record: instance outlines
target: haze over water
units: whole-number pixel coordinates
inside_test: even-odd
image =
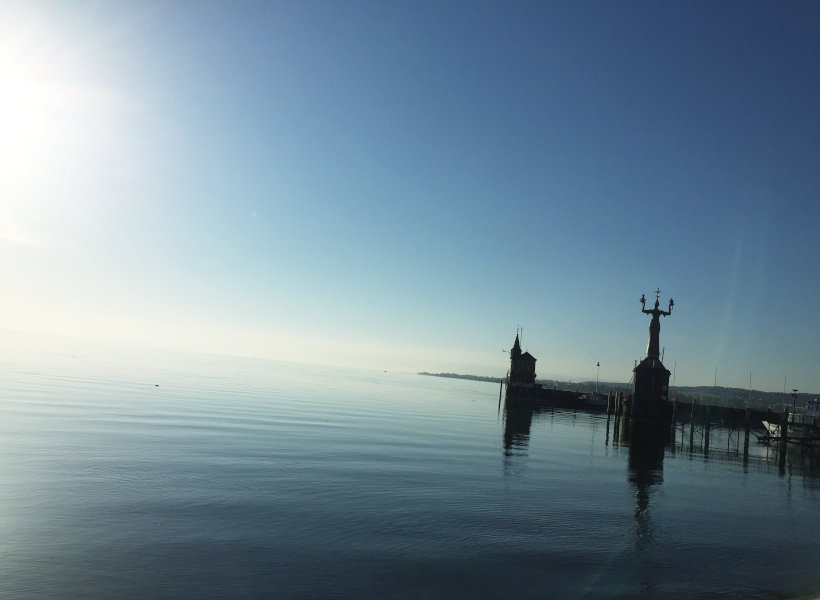
[[[678,437],[676,447],[646,455],[614,442],[604,415],[557,410],[523,415],[506,411],[494,384],[379,371],[328,369],[257,360],[200,356],[142,356],[88,350],[75,354],[2,358],[0,420],[0,597],[167,598],[267,597],[520,598],[787,598],[819,590],[816,535],[820,522],[820,468],[815,457],[791,451],[782,467],[774,450],[754,444],[746,463],[719,433],[707,454]]]

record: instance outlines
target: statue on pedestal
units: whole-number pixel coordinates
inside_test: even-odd
[[[660,325],[659,316],[670,316],[674,304],[674,300],[670,298],[667,312],[659,309],[659,298],[660,290],[656,289],[656,301],[653,309],[649,310],[645,309],[646,298],[643,294],[640,300],[643,313],[653,315],[649,327],[649,339],[646,356],[647,358],[656,359],[660,359],[659,340]]]

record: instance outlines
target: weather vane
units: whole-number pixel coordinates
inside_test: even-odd
[[[659,297],[661,292],[659,288],[656,291],[656,301],[653,309],[649,310],[645,309],[645,302],[646,304],[645,294],[642,294],[640,301],[642,305],[642,312],[646,314],[652,315],[649,327],[649,339],[646,358],[660,359],[659,344],[660,323],[659,318],[661,315],[665,317],[671,315],[674,304],[673,298],[669,300],[668,311],[659,310]]]

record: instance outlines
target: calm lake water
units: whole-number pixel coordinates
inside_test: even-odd
[[[816,458],[792,449],[782,462],[776,451],[752,442],[751,455],[744,461],[735,438],[714,435],[708,454],[699,444],[690,452],[688,433],[671,446],[641,450],[613,440],[605,415],[559,410],[531,414],[505,411],[495,384],[403,374],[308,367],[248,359],[83,353],[0,357],[0,598],[501,598],[788,598],[820,591],[820,467]]]

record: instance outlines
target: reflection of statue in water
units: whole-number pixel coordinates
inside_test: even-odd
[[[643,313],[652,315],[652,319],[649,326],[649,339],[646,356],[649,358],[660,359],[659,342],[659,337],[660,327],[659,316],[666,316],[670,315],[675,302],[670,297],[668,311],[659,310],[659,299],[660,290],[656,289],[656,300],[654,308],[650,310],[645,309],[646,298],[643,294],[640,300]]]
[[[635,522],[635,549],[639,553],[650,548],[655,542],[656,528],[651,519],[651,504],[652,488],[663,484],[663,464],[665,448],[669,441],[669,428],[637,427],[630,431],[628,463],[628,481],[633,486],[636,505],[634,514]]]

